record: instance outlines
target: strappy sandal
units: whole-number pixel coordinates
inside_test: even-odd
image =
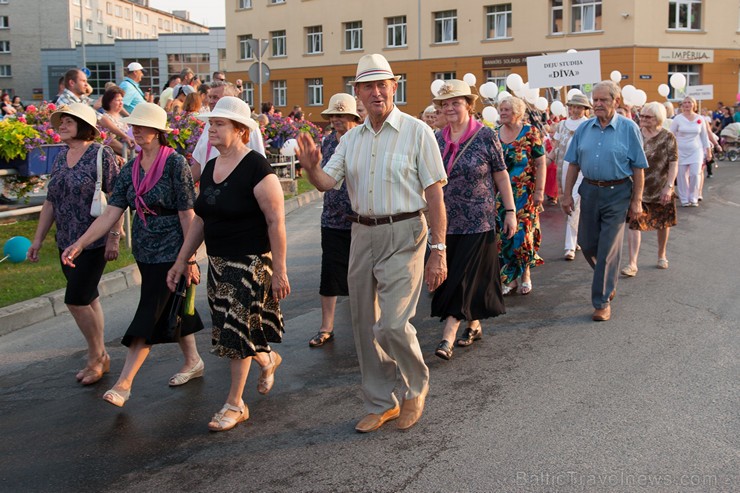
[[[445,360],[451,360],[453,353],[453,348],[451,344],[446,340],[442,340],[437,347],[435,351],[435,355]]]
[[[519,292],[523,295],[527,295],[531,293],[532,291],[532,284],[531,280],[529,281],[522,281],[521,284]]]
[[[507,296],[516,293],[517,289],[517,284],[513,282],[509,284],[503,284],[502,287],[502,294],[503,296]]]
[[[275,352],[269,353],[271,363],[264,367],[262,367],[258,382],[257,388],[258,392],[264,395],[269,393],[274,384],[274,376],[275,372],[282,362],[281,356]]]
[[[221,410],[213,416],[208,424],[208,428],[212,431],[227,431],[235,427],[240,422],[246,421],[249,417],[249,410],[245,403],[239,407],[230,405],[228,403],[223,406]],[[227,417],[226,412],[231,411],[239,414],[235,417]]]
[[[465,330],[462,336],[456,340],[457,346],[461,347],[465,347],[470,346],[475,341],[482,340],[482,329],[480,323],[476,328],[468,327]]]
[[[80,373],[83,375],[78,379],[82,385],[91,385],[98,382],[102,378],[104,374],[110,372],[110,357],[106,354],[102,359],[102,366],[100,370],[96,370],[88,367],[84,368]]]
[[[319,347],[323,345],[328,342],[332,341],[334,337],[333,331],[319,331],[314,337],[309,340],[309,347]]]
[[[103,394],[102,398],[107,402],[115,406],[119,407],[123,407],[126,401],[130,399],[131,392],[130,390],[126,391],[120,390],[110,389]]]

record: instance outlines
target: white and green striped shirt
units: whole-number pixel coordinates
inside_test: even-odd
[[[427,124],[394,108],[384,122],[379,132],[375,133],[368,118],[364,123],[352,129],[343,136],[335,152],[323,170],[339,182],[345,178],[353,210],[363,216],[384,216],[426,209],[424,189],[438,182],[446,184],[447,179],[437,141]]]

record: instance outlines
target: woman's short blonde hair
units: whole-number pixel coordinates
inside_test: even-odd
[[[675,115],[675,110],[673,105],[670,101],[666,101],[662,103],[666,111],[666,117],[669,118],[673,118]]]
[[[696,99],[691,96],[685,96],[682,101],[688,100],[692,102],[692,111],[697,111],[698,109],[698,104]]]
[[[642,108],[640,114],[643,115],[653,116],[657,121],[657,126],[662,126],[666,118],[666,110],[663,104],[653,101],[645,104]]]
[[[499,103],[499,107],[505,104],[509,104],[511,106],[513,113],[517,120],[523,118],[526,108],[524,101],[517,97],[513,96],[504,99]]]

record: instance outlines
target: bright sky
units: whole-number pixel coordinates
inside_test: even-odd
[[[221,27],[225,26],[225,0],[149,0],[150,7],[169,12],[173,10],[188,10],[190,13],[190,20],[211,27]]]

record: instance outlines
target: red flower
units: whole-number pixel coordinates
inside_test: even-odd
[[[56,133],[55,132],[53,128],[48,128],[46,131],[47,135],[52,136]]]
[[[61,139],[59,135],[54,135],[53,137],[53,141],[54,143],[58,143],[61,142]]]
[[[697,119],[697,124],[701,125],[702,121],[700,118],[698,121]]]
[[[174,129],[173,131],[172,129],[172,134],[177,135],[181,134],[179,129]]]
[[[48,106],[47,106],[50,111],[55,111],[57,108],[55,104],[53,103],[49,103]]]
[[[181,116],[179,115],[175,115],[174,118],[175,121],[179,121],[181,120]]]
[[[38,109],[33,105],[28,105],[26,108],[26,112],[28,113],[32,113],[36,111]],[[50,107],[54,105],[49,105]],[[56,109],[55,107],[54,109]]]
[[[107,134],[105,132],[101,131],[100,133],[100,137],[104,140],[107,138]]]

